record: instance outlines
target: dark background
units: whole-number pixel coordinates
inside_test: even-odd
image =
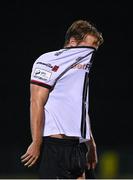
[[[1,54],[0,67],[1,76],[0,81],[1,85],[0,102],[1,113],[0,138],[0,159],[1,163],[0,168],[0,175],[3,177],[12,177],[12,174],[17,174],[27,172],[27,170],[22,167],[19,161],[20,156],[24,153],[31,140],[30,134],[29,113],[29,84],[31,69],[34,61],[43,53],[59,49],[63,47],[65,33],[67,29],[73,21],[80,19],[91,21],[102,33],[104,38],[104,43],[99,49],[96,54],[90,77],[90,113],[93,133],[100,153],[104,149],[114,149],[118,152],[124,152],[125,155],[129,151],[133,150],[132,136],[133,104],[133,86],[132,82],[133,78],[133,67],[132,34],[132,5],[127,1],[123,2],[113,1],[55,1],[30,1],[14,0],[12,1],[4,1],[0,3],[0,50]],[[28,171],[32,174],[32,169]]]

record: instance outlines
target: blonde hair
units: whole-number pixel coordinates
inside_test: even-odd
[[[65,37],[65,41],[64,46],[68,45],[69,42],[71,37],[74,37],[77,42],[79,42],[83,40],[85,36],[89,34],[95,36],[97,39],[97,44],[100,45],[102,44],[104,40],[103,41],[102,33],[97,30],[95,26],[94,26],[89,22],[85,20],[78,20],[74,22],[73,22],[71,26],[70,26],[66,32]]]

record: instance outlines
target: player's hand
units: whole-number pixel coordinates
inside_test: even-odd
[[[28,148],[25,154],[21,156],[21,162],[24,163],[24,166],[30,167],[34,165],[37,161],[39,157],[40,153],[40,145],[39,145],[36,143],[32,142]]]
[[[96,145],[94,141],[92,140],[91,139],[89,143],[90,147],[89,145],[90,149],[88,155],[88,169],[95,169],[96,165],[98,162],[97,154]]]

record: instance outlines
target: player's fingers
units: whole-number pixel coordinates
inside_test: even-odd
[[[38,158],[37,157],[27,166],[29,167],[33,166],[36,162]]]
[[[92,165],[92,169],[95,169],[96,165],[96,162],[93,162]]]
[[[28,155],[29,157],[29,153],[25,153],[25,154],[21,156],[21,159],[23,159],[27,157]]]
[[[31,157],[24,165],[25,166],[30,166],[28,165],[33,164],[31,163],[35,160],[33,159],[37,159],[35,157]]]
[[[91,166],[90,167],[90,163],[89,164],[88,162],[87,167],[89,170]]]
[[[21,162],[25,162],[29,160],[31,158],[30,154],[29,156],[24,157],[26,158],[21,159]]]

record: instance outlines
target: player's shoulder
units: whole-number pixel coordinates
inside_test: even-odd
[[[48,62],[54,59],[56,58],[54,57],[56,57],[65,49],[61,49],[57,50],[46,52],[40,55],[35,61],[38,62],[36,61],[41,61]]]

